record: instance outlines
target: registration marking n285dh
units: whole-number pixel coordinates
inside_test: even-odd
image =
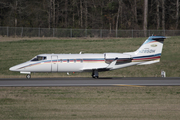
[[[151,50],[148,49],[146,50],[140,50],[139,53],[155,53],[155,50],[149,49]]]

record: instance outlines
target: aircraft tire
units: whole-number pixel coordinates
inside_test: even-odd
[[[95,79],[98,79],[100,77],[96,76],[95,75]]]
[[[98,76],[92,75],[92,78],[97,79],[100,77]]]
[[[26,76],[27,79],[30,79],[31,77],[30,73],[29,75],[28,73]]]

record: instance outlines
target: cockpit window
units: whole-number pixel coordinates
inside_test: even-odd
[[[34,57],[31,61],[38,61],[45,60],[47,58],[44,56],[38,56]]]

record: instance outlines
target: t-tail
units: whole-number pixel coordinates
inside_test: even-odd
[[[166,39],[166,37],[164,36],[150,36],[141,46],[141,47],[134,52],[125,53],[123,54],[127,54],[131,55],[132,61],[133,62],[135,62],[139,64],[137,65],[142,65],[151,64],[155,63],[160,62],[161,54],[162,52],[164,39]]]

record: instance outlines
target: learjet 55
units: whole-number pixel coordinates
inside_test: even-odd
[[[94,78],[98,78],[98,72],[105,71],[113,70],[131,66],[136,65],[142,65],[151,64],[155,63],[160,62],[161,53],[162,53],[163,44],[164,40],[167,37],[161,36],[150,36],[141,46],[140,48],[133,52],[117,53],[113,53],[93,54],[81,54],[81,52],[78,54],[42,54],[38,55],[29,61],[20,64],[12,67],[8,70],[13,71],[18,71],[23,74],[27,74],[26,78],[28,79],[31,78],[31,73],[42,72],[82,72],[86,71],[88,72],[92,72],[92,77]]]

